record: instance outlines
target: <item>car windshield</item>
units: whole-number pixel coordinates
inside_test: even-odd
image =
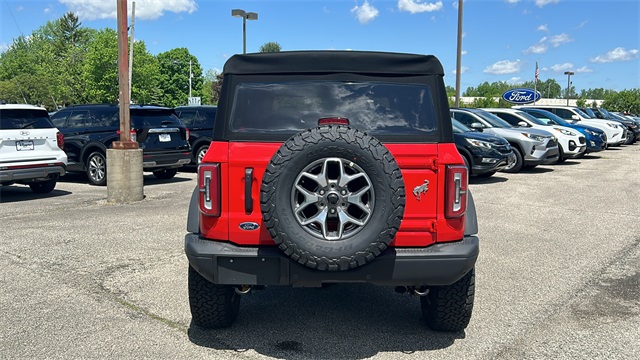
[[[46,110],[24,109],[4,109],[0,111],[0,129],[4,130],[15,129],[37,129],[52,128],[53,126],[50,121]]]
[[[540,121],[544,122],[548,125],[552,125],[555,123],[562,126],[571,126],[571,123],[551,112],[544,110],[536,110],[527,113],[536,117]]]
[[[523,111],[518,111],[514,113],[516,114],[527,119],[533,123],[537,125],[542,125],[546,126],[549,125],[545,122]]]
[[[131,124],[136,128],[141,128],[156,127],[164,125],[177,126],[181,126],[182,124],[178,118],[172,110],[158,109],[159,110],[153,109],[137,110],[131,109]]]
[[[595,118],[597,117],[592,109],[588,108],[584,108],[584,112],[588,114],[591,118]],[[582,110],[581,108],[580,110]]]
[[[435,132],[437,124],[432,92],[427,85],[374,82],[307,81],[294,82],[242,83],[237,86],[231,116],[230,127],[233,132],[251,131],[255,132],[286,133],[297,132],[317,125],[321,118],[347,118],[350,126],[374,134],[424,135]]]
[[[512,126],[507,122],[499,117],[491,113],[485,111],[478,110],[473,112],[491,125],[491,126],[501,128],[511,128],[514,126]]]
[[[470,132],[475,131],[467,127],[459,121],[452,118],[452,122],[453,132],[456,133],[460,133]]]
[[[574,111],[584,118],[595,118],[595,116],[593,117],[590,116],[578,108],[574,108]]]

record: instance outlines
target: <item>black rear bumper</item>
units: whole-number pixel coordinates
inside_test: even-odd
[[[190,163],[192,159],[192,155],[190,149],[180,150],[181,151],[147,152],[143,153],[143,169],[146,171],[152,171],[162,169],[177,168]]]
[[[240,247],[227,242],[212,241],[200,238],[198,234],[189,233],[185,237],[185,252],[191,266],[209,281],[217,284],[240,285],[286,285],[316,287],[326,283],[368,283],[385,286],[414,286],[447,285],[454,283],[474,267],[479,251],[479,239],[475,236],[466,236],[462,241],[435,244],[425,248],[389,248],[370,263],[352,270],[331,272],[315,270],[299,264],[288,257],[275,246],[247,247]]]

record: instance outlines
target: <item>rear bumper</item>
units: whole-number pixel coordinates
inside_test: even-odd
[[[56,179],[66,174],[66,166],[54,166],[42,165],[44,166],[24,169],[8,170],[0,170],[0,182],[34,182],[52,179]]]
[[[479,240],[477,236],[466,236],[461,241],[437,244],[424,248],[388,248],[372,262],[352,270],[332,272],[315,270],[299,264],[288,257],[275,246],[240,247],[227,242],[212,241],[200,238],[198,234],[189,233],[185,237],[185,252],[191,266],[209,281],[217,284],[240,285],[287,285],[313,287],[320,286],[324,283],[368,283],[385,286],[413,286],[448,285],[454,283],[475,266],[479,251]]]
[[[183,151],[148,153],[143,153],[143,169],[146,171],[152,171],[162,169],[177,168],[190,163],[192,159],[191,151],[187,149]]]

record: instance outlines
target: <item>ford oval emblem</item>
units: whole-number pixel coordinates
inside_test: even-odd
[[[244,222],[239,224],[240,229],[247,231],[251,231],[256,230],[259,228],[259,224],[258,224],[254,222]]]
[[[523,88],[513,89],[509,90],[502,94],[502,99],[510,103],[517,104],[525,104],[532,103],[540,99],[541,95],[539,91],[534,91],[533,89]]]

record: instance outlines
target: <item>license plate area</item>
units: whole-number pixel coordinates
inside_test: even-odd
[[[25,140],[21,141],[16,141],[16,150],[19,151],[23,151],[34,150],[34,142],[31,140]]]
[[[170,142],[171,140],[171,135],[167,133],[163,133],[159,134],[159,141],[162,142]]]

